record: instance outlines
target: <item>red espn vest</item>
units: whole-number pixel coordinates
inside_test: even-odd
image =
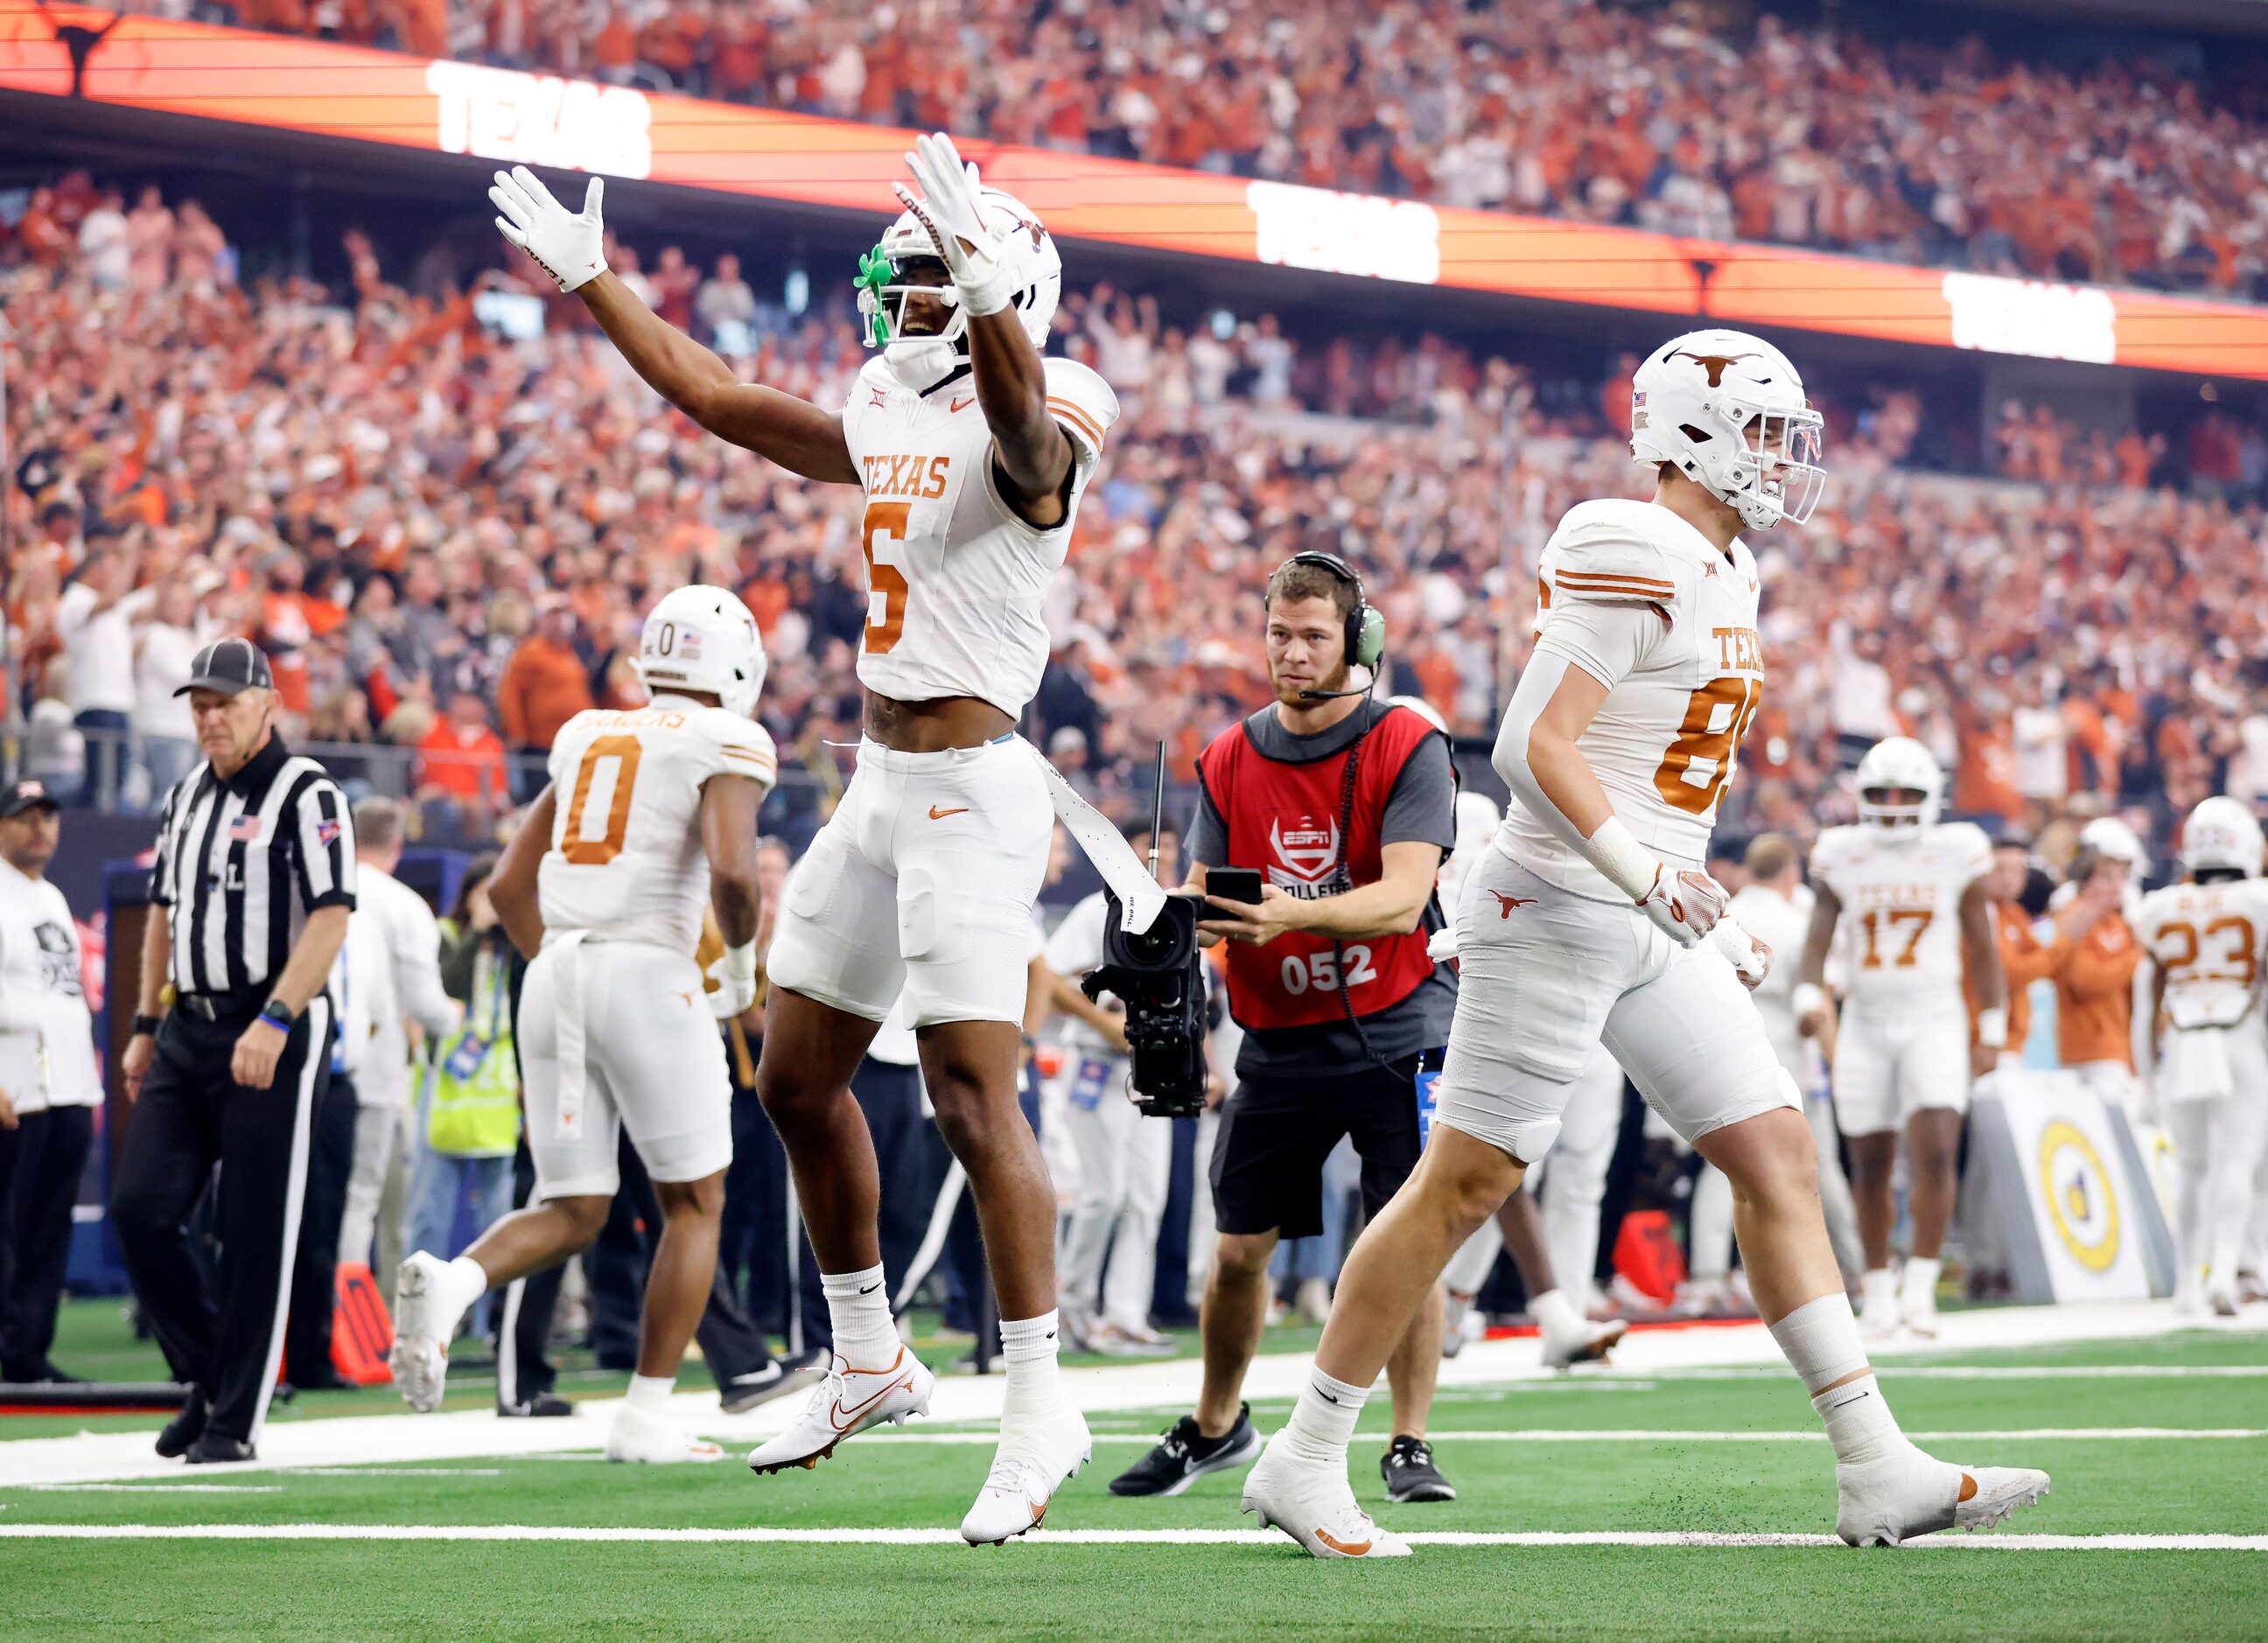
[[[1268,882],[1304,899],[1334,893],[1347,749],[1306,763],[1283,763],[1262,755],[1241,724],[1216,739],[1199,757],[1203,785],[1227,829],[1226,865],[1258,869]],[[1226,943],[1231,1013],[1246,1028],[1273,1029],[1344,1021],[1347,1011],[1340,995],[1342,961],[1328,938],[1292,931],[1263,946]],[[1405,763],[1435,730],[1415,711],[1388,707],[1361,740],[1345,865],[1353,887],[1375,882],[1382,874],[1380,829],[1388,799]],[[1426,952],[1427,931],[1341,942],[1348,997],[1358,1017],[1373,1016],[1410,996],[1436,968]]]

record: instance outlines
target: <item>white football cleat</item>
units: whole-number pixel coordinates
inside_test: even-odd
[[[2240,1306],[2237,1289],[2233,1278],[2217,1271],[2206,1283],[2204,1292],[2205,1304],[2215,1316],[2232,1319],[2239,1315]]]
[[[468,1302],[460,1299],[449,1263],[421,1249],[405,1258],[398,1267],[394,1315],[395,1337],[387,1359],[394,1380],[407,1404],[416,1412],[431,1412],[439,1406],[445,1388],[447,1346]]]
[[[1247,1476],[1241,1499],[1241,1511],[1256,1515],[1262,1527],[1280,1529],[1315,1558],[1398,1558],[1410,1555],[1409,1542],[1377,1526],[1354,1497],[1343,1464],[1336,1467],[1308,1462],[1292,1455],[1285,1432],[1278,1430]]]
[[[2034,1503],[2050,1489],[2049,1474],[2029,1469],[1971,1468],[1940,1462],[1909,1443],[1896,1454],[1864,1466],[1838,1466],[1837,1474],[1839,1504],[1836,1532],[1847,1544],[1858,1546],[1896,1546],[1917,1536],[1955,1527],[1972,1531],[1998,1524],[2019,1507]]]
[[[668,1463],[706,1462],[721,1459],[724,1452],[718,1444],[688,1434],[666,1416],[625,1404],[617,1411],[604,1446],[605,1459],[613,1462]]]
[[[1583,1318],[1575,1330],[1557,1331],[1546,1328],[1542,1330],[1542,1360],[1545,1367],[1563,1369],[1581,1362],[1603,1362],[1627,1332],[1630,1324],[1623,1320],[1596,1322]]]
[[[935,1383],[934,1374],[909,1349],[901,1345],[892,1364],[880,1369],[853,1368],[838,1354],[802,1414],[786,1430],[749,1452],[747,1463],[760,1475],[795,1466],[809,1469],[831,1455],[839,1441],[884,1423],[898,1424],[928,1411]]]
[[[962,1536],[972,1545],[999,1544],[1039,1526],[1059,1485],[1076,1475],[1091,1459],[1092,1441],[1084,1417],[1066,1398],[1040,1412],[1014,1418],[1004,1415],[1003,1428],[995,1458],[976,1499],[960,1526]]]

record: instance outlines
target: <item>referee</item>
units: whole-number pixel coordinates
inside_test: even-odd
[[[276,1378],[306,1173],[311,1116],[328,1072],[333,1007],[323,991],[354,906],[354,845],[346,801],[319,763],[290,754],[272,726],[277,700],[267,658],[247,640],[232,637],[201,650],[185,687],[204,760],[166,798],[153,865],[136,1013],[122,1065],[134,1112],[113,1186],[111,1214],[144,1316],[191,1397],[156,1442],[158,1455],[198,1463],[250,1460]],[[213,1294],[203,1289],[184,1225],[217,1163],[222,1167],[216,1208],[221,1249]]]

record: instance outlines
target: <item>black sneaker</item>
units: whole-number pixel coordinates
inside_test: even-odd
[[[184,1459],[188,1465],[246,1462],[256,1459],[256,1449],[248,1441],[208,1429],[189,1448]]]
[[[509,1404],[499,1398],[497,1411],[500,1418],[552,1418],[571,1417],[575,1414],[575,1404],[556,1392],[546,1390],[521,1402]]]
[[[815,1383],[825,1375],[828,1364],[805,1361],[792,1366],[780,1359],[772,1359],[762,1368],[731,1377],[720,1391],[720,1404],[725,1414],[738,1414]]]
[[[192,1391],[180,1412],[162,1429],[156,1440],[155,1451],[162,1458],[173,1459],[183,1456],[203,1433],[209,1415],[209,1407],[202,1393]]]
[[[1173,1496],[1184,1492],[1204,1475],[1248,1464],[1257,1456],[1263,1443],[1248,1419],[1248,1404],[1241,1404],[1236,1421],[1227,1433],[1211,1439],[1203,1436],[1193,1416],[1184,1416],[1167,1430],[1160,1442],[1138,1462],[1110,1482],[1109,1492],[1117,1496]]]
[[[1423,1439],[1405,1434],[1395,1436],[1380,1465],[1389,1500],[1396,1504],[1452,1501],[1457,1493],[1437,1467],[1431,1448]]]

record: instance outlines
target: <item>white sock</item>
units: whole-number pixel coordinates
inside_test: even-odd
[[[1861,1286],[1863,1310],[1872,1314],[1878,1307],[1887,1315],[1896,1313],[1898,1282],[1896,1271],[1891,1268],[1869,1269],[1863,1274]]]
[[[1028,1408],[1053,1402],[1060,1396],[1059,1359],[1059,1311],[1052,1309],[1030,1319],[1001,1322],[999,1326],[1006,1381],[1004,1396],[1004,1408]]]
[[[1528,1308],[1543,1334],[1563,1336],[1580,1332],[1584,1323],[1582,1315],[1562,1290],[1555,1289],[1530,1298]]]
[[[851,1369],[886,1370],[895,1363],[901,1345],[892,1315],[882,1265],[877,1264],[856,1272],[821,1275],[821,1292],[828,1303],[836,1352]]]
[[[1941,1266],[1940,1259],[1910,1256],[1904,1264],[1902,1281],[1902,1293],[1905,1296],[1933,1306]]]
[[[1840,1464],[1859,1464],[1880,1457],[1905,1441],[1870,1369],[1847,1297],[1837,1291],[1804,1304],[1771,1326],[1772,1336],[1812,1396]],[[1867,1372],[1846,1381],[1844,1378],[1861,1370]]]
[[[464,1315],[490,1287],[486,1270],[468,1256],[460,1256],[449,1262],[446,1270],[449,1297],[454,1306],[448,1315],[443,1334],[444,1340],[453,1337]]]
[[[625,1401],[630,1407],[657,1414],[665,1412],[674,1386],[675,1376],[655,1377],[632,1373]]]
[[[1369,1394],[1369,1388],[1351,1386],[1314,1367],[1284,1431],[1292,1454],[1300,1459],[1344,1469],[1346,1452],[1362,1407]]]

